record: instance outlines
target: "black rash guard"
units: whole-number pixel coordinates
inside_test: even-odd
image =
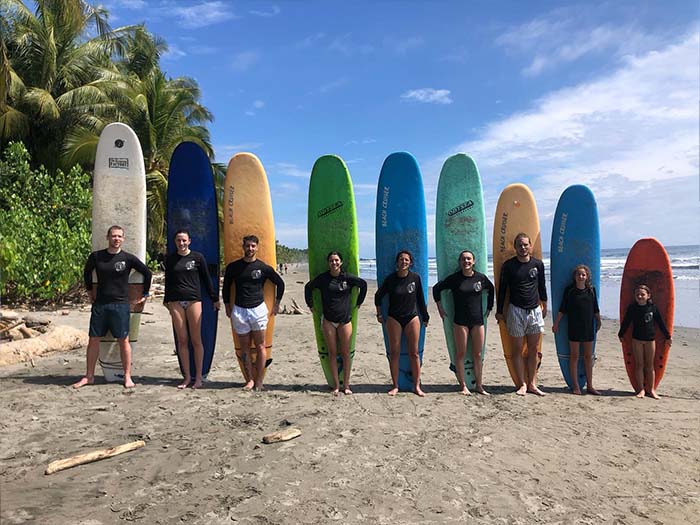
[[[452,290],[454,305],[454,323],[463,326],[472,326],[483,325],[483,317],[482,296],[483,292],[487,291],[487,311],[492,310],[494,303],[494,287],[488,277],[481,273],[475,271],[472,276],[465,276],[460,269],[443,280],[435,284],[432,290],[433,296],[436,303],[441,302],[441,293],[445,290]]]
[[[306,284],[304,291],[306,304],[313,309],[312,293],[317,287],[321,293],[323,313],[324,319],[334,323],[346,323],[351,321],[352,309],[350,303],[350,294],[353,287],[358,287],[359,291],[356,306],[360,306],[366,297],[367,289],[367,282],[358,277],[341,272],[337,277],[332,276],[329,270]]]
[[[150,289],[152,274],[148,267],[135,256],[122,250],[115,254],[109,253],[107,249],[90,253],[85,266],[83,276],[86,289],[90,292],[93,287],[92,272],[96,270],[97,280],[96,303],[101,304],[128,303],[129,274],[132,269],[144,276],[143,290],[144,295],[148,294]]]
[[[565,289],[563,294],[559,312],[567,315],[568,337],[570,341],[581,342],[590,342],[594,340],[595,330],[595,315],[599,313],[599,308],[596,291],[594,287],[580,289],[572,284]]]
[[[276,287],[276,302],[281,301],[285,288],[283,280],[273,268],[259,260],[247,262],[242,258],[227,265],[225,272],[222,296],[225,304],[229,304],[231,285],[235,283],[236,287],[234,305],[244,308],[254,308],[264,302],[264,285],[266,280],[272,281]]]
[[[501,269],[497,306],[497,313],[502,314],[506,295],[506,289],[510,290],[509,300],[511,304],[530,311],[540,305],[540,301],[547,302],[547,296],[544,266],[541,260],[531,257],[528,262],[520,262],[517,257],[513,257],[504,263]]]
[[[389,294],[389,306],[388,315],[401,323],[403,327],[405,322],[420,314],[421,319],[424,323],[429,321],[429,316],[424,297],[420,276],[410,270],[406,277],[401,277],[395,272],[389,274],[375,294],[375,306],[379,307],[385,295]]]
[[[654,323],[656,323],[666,339],[672,339],[662,317],[655,304],[649,302],[645,305],[638,305],[635,301],[628,306],[618,334],[619,339],[623,337],[631,322],[633,326],[632,338],[641,341],[653,341],[655,338],[655,330]]]
[[[167,255],[165,261],[165,302],[176,301],[201,301],[201,289],[202,283],[213,303],[218,300],[218,291],[213,288],[205,257],[199,252],[191,251],[188,255],[182,256],[175,252]]]

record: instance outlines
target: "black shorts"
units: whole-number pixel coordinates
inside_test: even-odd
[[[478,320],[472,319],[456,318],[453,320],[454,324],[461,326],[466,327],[469,331],[476,326],[484,326],[483,318]]]
[[[409,316],[401,316],[400,318],[392,317],[395,321],[396,320],[401,326],[403,330],[415,317],[419,317],[416,315],[411,315]]]
[[[130,310],[128,303],[119,303],[103,304],[93,303],[91,311],[89,330],[89,337],[104,337],[109,331],[115,339],[122,339],[128,337],[129,332]]]

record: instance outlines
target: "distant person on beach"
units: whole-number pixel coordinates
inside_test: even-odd
[[[149,295],[152,274],[148,267],[135,256],[121,249],[124,239],[124,231],[121,226],[113,225],[107,231],[108,248],[91,253],[87,260],[83,274],[84,282],[92,303],[86,361],[86,375],[72,387],[77,389],[94,383],[94,373],[99,354],[100,340],[109,331],[118,342],[124,374],[124,387],[132,389],[135,385],[131,376],[131,347],[128,339],[130,315],[130,306],[138,307],[144,303]],[[143,295],[131,303],[129,299],[129,276],[132,269],[144,276]],[[93,271],[96,271],[97,281],[96,289],[93,284]]]
[[[621,342],[630,324],[632,324],[632,345],[635,362],[635,368],[634,372],[636,382],[639,386],[639,390],[636,394],[636,398],[644,398],[647,392],[654,400],[659,398],[655,390],[655,373],[654,369],[655,343],[655,323],[666,339],[668,346],[672,344],[671,336],[659,311],[652,301],[651,288],[641,283],[634,290],[634,302],[629,305],[622,321],[618,335]]]
[[[285,263],[284,266],[284,273],[287,274],[288,272],[288,264]]]
[[[465,383],[463,364],[467,349],[467,340],[471,338],[475,380],[477,393],[488,395],[483,386],[482,379],[483,365],[480,353],[485,341],[484,318],[489,316],[494,304],[494,286],[487,276],[474,270],[475,258],[471,251],[465,250],[460,253],[458,258],[459,270],[435,284],[432,291],[440,316],[443,320],[446,314],[441,303],[441,293],[445,290],[451,290],[454,302],[454,309],[453,328],[455,347],[455,369],[461,393],[465,395],[471,394]],[[482,297],[485,292],[487,296],[486,316],[484,314]]]
[[[212,299],[213,307],[218,310],[220,307],[217,278],[217,290],[213,286],[205,258],[201,253],[190,250],[191,239],[188,230],[178,230],[173,237],[176,251],[167,255],[165,259],[165,292],[164,303],[170,313],[177,340],[178,352],[184,376],[184,380],[178,385],[178,389],[186,388],[191,384],[193,389],[202,388],[202,373],[204,352],[201,333],[202,307],[201,287],[204,283],[208,296]],[[193,346],[195,367],[193,384],[189,353],[189,337]]]
[[[582,394],[578,381],[579,345],[583,346],[587,393],[594,395],[600,395],[593,385],[592,373],[593,369],[593,343],[596,333],[602,326],[596,290],[591,281],[591,270],[585,265],[577,265],[573,272],[573,282],[564,290],[559,311],[552,327],[552,331],[556,334],[559,329],[559,325],[563,317],[567,316],[568,337],[570,350],[569,363],[569,371],[572,383],[572,393],[578,396]]]
[[[304,291],[306,304],[313,309],[313,289],[320,289],[323,309],[322,318],[322,329],[324,340],[328,349],[330,366],[334,382],[332,393],[337,394],[339,390],[339,379],[337,357],[339,347],[343,365],[343,376],[344,394],[348,395],[352,394],[350,387],[350,374],[351,370],[350,349],[353,328],[351,322],[353,308],[359,308],[365,299],[367,291],[367,284],[365,280],[342,271],[342,255],[336,251],[331,251],[327,257],[329,271],[322,273],[305,285]],[[359,293],[355,305],[351,305],[351,292],[353,287],[359,288]]]
[[[511,358],[519,386],[515,394],[523,396],[527,393],[533,393],[541,396],[545,395],[537,386],[536,377],[538,354],[538,346],[544,330],[544,321],[547,311],[547,295],[543,262],[531,255],[532,246],[529,236],[524,233],[518,233],[514,240],[515,256],[504,263],[501,269],[496,318],[499,323],[505,322],[511,339],[513,350]],[[520,350],[526,340],[528,353],[525,365]],[[506,318],[503,313],[507,291],[510,302]],[[526,366],[528,381],[525,380],[525,366]]]
[[[247,391],[251,389],[263,390],[263,377],[267,358],[265,346],[265,333],[268,321],[268,310],[264,300],[264,283],[269,279],[276,287],[276,299],[269,315],[276,316],[285,288],[284,281],[274,269],[257,258],[259,239],[254,234],[243,237],[243,247],[244,257],[228,264],[225,270],[223,289],[223,298],[227,315],[230,319],[234,330],[238,336],[242,351],[248,379],[244,387]],[[250,349],[251,337],[257,350],[256,370],[252,370]],[[231,286],[234,282],[236,286],[233,306],[230,299]]]
[[[429,321],[429,316],[426,305],[420,275],[409,270],[413,263],[413,256],[409,251],[403,250],[396,255],[396,271],[387,277],[375,294],[375,304],[377,312],[377,319],[379,323],[386,323],[390,350],[390,370],[392,381],[392,387],[388,394],[394,397],[398,392],[399,366],[402,332],[406,337],[409,358],[414,384],[414,392],[422,397],[426,394],[421,390],[420,379],[421,366],[419,354],[419,346],[420,327],[421,321],[427,328]],[[389,295],[388,319],[384,319],[381,313],[381,305],[384,295]]]

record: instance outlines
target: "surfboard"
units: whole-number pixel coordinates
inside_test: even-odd
[[[550,251],[551,315],[556,317],[562,302],[564,290],[573,283],[573,270],[582,263],[591,269],[591,283],[599,294],[600,287],[600,234],[597,204],[592,191],[585,185],[572,185],[565,189],[558,202],[553,222]],[[564,316],[554,337],[560,369],[568,387],[572,389],[572,379],[569,366],[570,360],[570,348],[568,334],[568,319]],[[586,381],[583,351],[580,347],[577,371],[579,388],[584,388]],[[595,353],[595,339],[592,347]]]
[[[272,206],[268,181],[263,165],[253,153],[239,153],[230,158],[225,179],[224,198],[224,249],[225,265],[243,257],[242,238],[247,235],[256,235],[259,239],[257,258],[272,267],[276,269],[276,244]],[[272,362],[272,349],[275,317],[270,315],[266,331],[265,342],[267,354],[265,372]],[[253,378],[247,376],[242,349],[236,333],[232,328],[234,343],[239,366],[246,382]],[[275,299],[275,286],[267,280],[264,290],[265,302],[271,312]],[[251,339],[251,360],[254,368],[257,358],[257,352]],[[231,288],[231,301],[235,296],[235,283]]]
[[[409,152],[397,152],[388,156],[381,169],[378,185],[376,208],[376,251],[377,279],[379,287],[389,274],[395,271],[395,257],[400,250],[409,250],[414,258],[414,264],[411,270],[420,276],[427,305],[428,275],[428,260],[427,229],[423,181],[417,161]],[[405,336],[402,335],[400,360],[399,381],[400,390],[413,391],[413,378],[409,362]],[[421,322],[419,345],[419,356],[422,364],[425,329]],[[388,317],[388,297],[384,297],[381,308],[384,319]],[[383,330],[386,353],[389,359],[389,348],[388,335],[384,323]]]
[[[101,133],[96,152],[93,187],[92,236],[92,251],[108,248],[106,236],[110,225],[120,225],[124,231],[123,250],[134,255],[145,263],[146,257],[146,191],[145,168],[141,145],[134,131],[128,126],[122,123],[113,123],[106,126]],[[124,377],[118,342],[109,334],[100,341],[99,361],[106,381],[110,382],[123,381]],[[131,308],[129,339],[132,349],[132,361],[135,354],[138,340],[141,314],[144,304]],[[143,276],[133,270],[129,278],[129,300],[139,299],[143,293]],[[93,282],[96,282],[96,276],[93,272]]]
[[[169,253],[175,252],[174,236],[176,231],[184,229],[189,231],[191,239],[190,250],[202,253],[207,263],[213,287],[218,293],[219,287],[219,227],[217,202],[211,165],[208,156],[200,146],[192,142],[183,142],[177,146],[172,155],[169,168],[167,198],[167,244]],[[217,333],[218,313],[215,309],[203,283],[201,289],[202,305],[201,334],[204,351],[202,374],[206,378],[210,371],[214,354]],[[190,340],[190,372],[195,374],[194,351]],[[183,373],[182,365],[180,361],[180,369]],[[175,343],[177,351],[177,338]]]
[[[435,234],[438,280],[442,280],[459,270],[458,256],[464,250],[471,250],[475,257],[475,270],[486,275],[488,262],[484,204],[481,179],[475,162],[465,154],[461,153],[449,157],[445,162],[441,171],[438,184],[436,204]],[[441,304],[447,315],[443,321],[443,326],[450,359],[450,369],[454,372],[456,367],[454,333],[453,329],[454,307],[452,292],[448,290],[442,293]],[[475,380],[471,338],[468,338],[467,352],[463,362],[465,384],[472,390],[476,385]],[[483,294],[483,309],[486,314],[487,296]],[[486,344],[480,350],[483,358]]]
[[[541,260],[542,256],[540,224],[534,195],[526,185],[519,183],[508,185],[502,192],[497,203],[494,223],[493,240],[493,254],[494,280],[497,298],[500,284],[500,274],[503,263],[516,255],[513,244],[515,237],[518,233],[523,232],[529,235],[532,247],[531,255]],[[525,343],[521,349],[514,349],[504,320],[498,324],[505,358],[509,372],[515,386],[519,387],[513,366],[511,357],[514,351],[521,351],[523,356],[527,356],[527,349]],[[542,341],[541,337],[538,352],[538,368],[541,361]],[[509,302],[507,292],[503,313],[506,317]]]
[[[328,270],[327,256],[330,251],[340,251],[343,261],[343,271],[355,276],[359,275],[359,250],[357,222],[352,182],[346,165],[340,157],[333,155],[324,155],[316,161],[312,170],[309,186],[307,227],[308,233],[308,246],[309,278],[313,279]],[[322,306],[321,294],[319,290],[313,290],[313,317],[318,353],[322,369],[329,386],[334,386],[327,349],[321,328]],[[354,359],[357,322],[357,309],[353,309],[352,320],[353,330],[350,349],[350,361]],[[339,379],[342,385],[343,365],[342,357],[338,354],[337,359]],[[353,289],[350,303],[354,305],[357,298],[358,290]]]
[[[645,284],[650,288],[652,301],[657,307],[671,335],[673,331],[674,309],[674,299],[675,295],[672,271],[670,259],[663,245],[654,238],[643,238],[636,242],[628,254],[623,271],[620,294],[620,323],[623,318],[628,306],[634,301],[633,295],[635,287],[640,284]],[[665,338],[657,326],[656,330],[654,363],[655,379],[655,388],[658,386],[665,372],[670,350],[666,343]],[[623,356],[628,377],[633,388],[637,392],[642,387],[636,383],[634,376],[635,361],[632,349],[632,330],[631,325],[624,335],[622,344]]]

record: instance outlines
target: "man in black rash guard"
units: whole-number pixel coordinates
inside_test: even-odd
[[[124,374],[124,386],[129,389],[135,386],[131,377],[131,349],[128,338],[129,332],[130,304],[128,295],[130,271],[133,269],[144,276],[143,296],[132,304],[137,305],[144,303],[149,294],[152,274],[145,264],[135,256],[120,249],[124,239],[124,229],[114,224],[107,232],[108,248],[91,253],[87,260],[84,270],[84,282],[92,303],[87,352],[87,366],[86,375],[72,387],[77,388],[94,383],[94,372],[99,353],[100,339],[105,336],[108,330],[118,342]],[[95,270],[97,277],[97,289],[93,288],[92,275]]]
[[[523,396],[528,392],[542,396],[545,394],[536,386],[536,373],[539,342],[544,331],[544,321],[547,311],[547,296],[544,266],[542,261],[531,256],[531,242],[526,233],[519,233],[514,240],[516,256],[505,262],[501,269],[496,318],[499,323],[505,321],[511,338],[513,350],[511,358],[519,386],[516,393]],[[522,348],[524,337],[527,342],[528,355],[526,364],[528,381],[526,383],[522,354],[518,349]],[[506,319],[503,314],[506,295],[509,291],[509,305]]]
[[[276,298],[270,315],[276,315],[285,289],[284,281],[272,267],[257,259],[257,254],[259,239],[252,234],[243,238],[244,257],[231,263],[226,267],[223,286],[223,297],[227,316],[231,318],[233,328],[238,336],[241,347],[244,353],[244,361],[249,378],[243,389],[263,390],[263,376],[267,358],[265,346],[265,332],[268,320],[268,311],[264,301],[264,285],[266,280],[272,281],[276,287]],[[250,345],[251,336],[258,351],[255,374],[251,368]],[[230,296],[231,286],[234,282],[236,287],[233,307]]]

